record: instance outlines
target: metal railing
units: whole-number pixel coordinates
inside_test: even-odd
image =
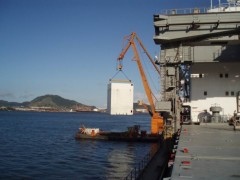
[[[232,8],[236,10],[237,10],[236,8],[240,6],[240,2],[236,2],[238,3],[221,3],[215,6],[209,7],[192,8],[173,9],[171,9],[161,10],[159,14],[166,14],[168,15],[173,14],[171,15],[178,14],[189,14],[206,13],[211,12],[212,9],[218,9],[218,12],[224,12],[226,8]]]
[[[161,10],[159,14],[166,14],[170,15],[168,14],[174,14],[172,15],[177,14],[186,14],[201,13],[208,13],[206,12],[210,9],[208,8],[186,8],[182,9],[173,9]]]
[[[147,153],[144,157],[131,171],[124,179],[125,180],[136,180],[141,174],[150,161],[156,153],[158,151],[159,147],[157,144],[156,147],[152,147],[149,153]]]

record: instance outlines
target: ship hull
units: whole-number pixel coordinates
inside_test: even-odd
[[[79,132],[75,134],[75,139],[80,140],[101,140],[118,141],[135,142],[158,142],[161,140],[161,136],[155,135],[157,136],[152,135],[138,136],[130,136],[128,135],[124,132],[104,132],[97,134],[94,136],[89,135],[87,134],[83,134]]]

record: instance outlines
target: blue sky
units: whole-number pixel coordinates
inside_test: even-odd
[[[3,100],[19,102],[29,101],[41,95],[50,94],[60,95],[65,98],[75,100],[81,103],[89,105],[94,105],[98,107],[106,107],[107,99],[107,85],[110,79],[116,72],[116,60],[122,49],[123,36],[136,32],[151,55],[153,57],[159,53],[160,47],[154,44],[153,38],[154,34],[153,18],[153,14],[158,14],[162,9],[179,8],[210,7],[210,0],[123,0],[119,1],[113,0],[0,0],[0,99]],[[131,48],[124,59],[124,72],[134,84],[135,92],[135,100],[143,98],[144,94],[138,70],[135,62],[131,61],[132,55]],[[157,74],[155,74],[155,79],[156,93],[159,89]],[[124,76],[116,77],[117,78],[124,79]]]

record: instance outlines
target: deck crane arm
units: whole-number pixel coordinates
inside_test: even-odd
[[[153,94],[148,83],[143,67],[137,50],[136,44],[134,40],[136,39],[140,45],[147,54],[148,57],[150,57],[145,48],[140,40],[137,36],[135,32],[134,31],[131,35],[126,37],[127,39],[128,37],[128,42],[126,46],[122,51],[117,59],[119,63],[118,70],[122,70],[122,65],[121,61],[122,61],[126,53],[130,47],[131,46],[133,50],[134,54],[134,59],[137,63],[141,78],[144,88],[146,94],[149,102],[150,104],[152,114],[151,125],[151,133],[154,134],[158,134],[162,132],[163,130],[163,119],[159,114],[159,113],[155,111],[155,107],[152,95],[154,95]],[[155,67],[155,68],[159,69],[156,67]],[[157,72],[160,73],[160,71]]]

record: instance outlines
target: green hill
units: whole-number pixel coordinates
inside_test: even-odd
[[[43,95],[45,96],[40,96],[36,98],[29,102],[20,103],[4,101],[0,100],[0,106],[11,107],[21,107],[19,106],[28,107],[49,107],[57,109],[72,109],[82,111],[90,111],[96,107],[94,106],[90,106],[79,103],[73,100],[71,100],[65,99],[57,95]]]
[[[83,104],[77,102],[72,100],[65,99],[57,95],[43,95],[45,96],[40,96],[32,100],[29,105],[31,106],[42,107],[46,107],[63,108],[72,108],[77,105],[79,105],[83,106]]]

